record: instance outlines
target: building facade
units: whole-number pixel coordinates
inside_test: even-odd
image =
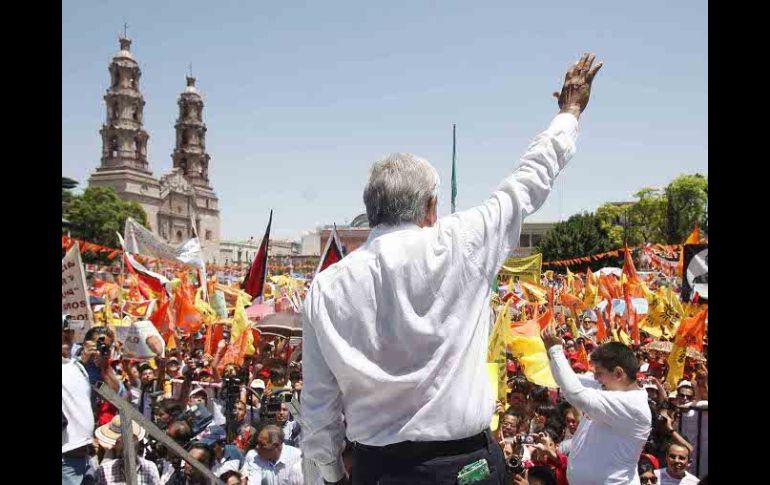
[[[141,69],[130,50],[131,40],[124,37],[120,39],[120,50],[109,65],[111,83],[105,94],[106,119],[100,131],[102,142],[102,154],[100,164],[87,183],[95,187],[112,187],[121,198],[139,203],[145,210],[151,230],[167,242],[176,245],[197,235],[201,243],[205,262],[217,263],[219,257],[220,233],[219,201],[209,179],[209,156],[206,150],[205,140],[206,126],[203,121],[203,100],[195,85],[195,78],[188,76],[186,87],[178,98],[179,113],[176,123],[176,142],[172,157],[172,170],[158,178],[153,175],[147,156],[147,144],[149,137],[143,126],[143,111],[145,104],[140,88]]]
[[[365,213],[355,217],[350,225],[337,226],[337,232],[346,254],[350,253],[365,243],[368,238],[370,231],[367,217]],[[531,255],[547,231],[554,227],[556,223],[548,222],[535,222],[529,223],[525,222],[522,227],[519,246],[512,252],[511,256],[519,257]],[[302,237],[301,248],[301,254],[311,256],[319,256],[326,247],[327,242],[331,235],[334,225],[327,225],[305,233]]]

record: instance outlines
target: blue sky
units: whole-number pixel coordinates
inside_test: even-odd
[[[270,207],[274,209],[273,235],[293,238],[321,223],[346,223],[363,210],[362,193],[369,165],[387,152],[408,151],[427,158],[438,168],[442,181],[439,215],[449,213],[452,123],[457,123],[458,210],[480,203],[514,167],[530,139],[546,126],[558,108],[550,94],[559,88],[565,69],[585,51],[593,51],[606,64],[596,79],[591,103],[582,119],[577,152],[546,203],[529,221],[555,221],[610,201],[628,200],[642,186],[663,186],[680,173],[707,173],[708,148],[707,3],[703,1],[583,2],[446,1],[328,2],[68,1],[62,5],[62,174],[84,183],[100,161],[99,129],[106,115],[102,98],[109,82],[108,64],[118,49],[117,37],[125,19],[134,54],[141,66],[150,167],[157,176],[170,169],[178,98],[190,62],[204,98],[211,180],[220,198],[223,238],[240,239],[263,233]]]

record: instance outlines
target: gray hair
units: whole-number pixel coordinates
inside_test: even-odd
[[[408,153],[393,153],[374,163],[370,169],[368,182],[363,195],[370,227],[374,227],[382,223],[393,225],[410,222],[415,223],[423,219],[426,215],[427,201],[438,197],[439,181],[438,172],[428,161]]]

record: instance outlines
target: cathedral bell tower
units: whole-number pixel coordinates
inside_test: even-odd
[[[106,170],[124,168],[151,174],[147,158],[147,143],[149,136],[143,127],[143,111],[145,102],[139,88],[141,73],[139,66],[130,51],[131,40],[125,37],[120,37],[120,50],[113,59],[109,67],[111,83],[104,97],[106,105],[106,119],[100,131],[102,142],[101,166],[97,170]]]
[[[106,119],[100,129],[102,144],[100,163],[88,179],[89,187],[112,187],[122,199],[138,202],[146,212],[151,229],[157,231],[158,223],[157,218],[160,201],[160,183],[152,174],[148,161],[147,144],[149,137],[143,126],[143,114],[145,102],[139,88],[141,73],[139,65],[130,50],[131,41],[124,33],[119,39],[120,50],[113,58],[109,65],[110,83],[103,98],[106,105]]]
[[[176,143],[172,158],[174,168],[179,168],[185,177],[193,186],[211,189],[208,172],[210,157],[206,152],[205,139],[206,127],[203,121],[203,101],[195,85],[196,79],[190,75],[186,77],[187,85],[185,89],[181,94],[178,101],[179,115],[175,125],[176,133]]]

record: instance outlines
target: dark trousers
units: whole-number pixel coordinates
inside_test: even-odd
[[[505,465],[503,452],[498,443],[493,440],[489,431],[485,431],[479,435],[461,440],[438,442],[404,442],[382,447],[374,447],[355,443],[353,450],[353,462],[352,473],[353,485],[385,485],[408,484],[414,485],[431,484],[451,485],[457,483],[457,475],[462,468],[481,459],[486,459],[491,475],[486,481],[476,482],[480,485],[504,485]]]

